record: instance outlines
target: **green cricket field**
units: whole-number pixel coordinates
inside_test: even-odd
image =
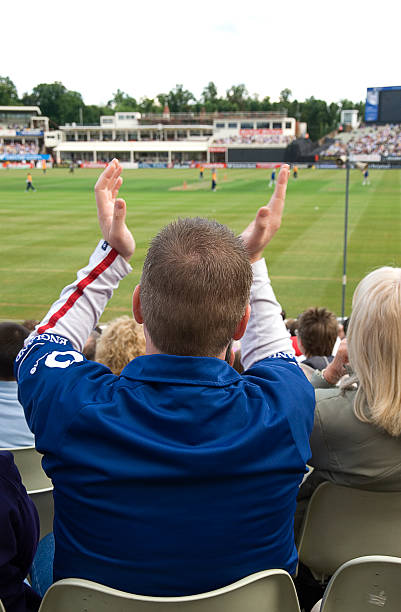
[[[77,270],[85,265],[100,236],[97,220],[93,187],[100,170],[77,170],[72,174],[63,169],[49,169],[45,175],[39,170],[31,171],[36,192],[25,192],[26,170],[0,170],[0,320],[40,319],[65,285],[74,279]],[[276,294],[288,316],[295,316],[310,305],[326,306],[340,316],[344,226],[345,170],[301,169],[297,180],[290,179],[282,226],[265,253]],[[130,312],[132,290],[139,280],[143,261],[151,238],[160,228],[174,218],[188,216],[202,216],[212,218],[229,225],[237,234],[250,222],[259,206],[268,202],[272,192],[268,187],[270,171],[258,169],[218,170],[218,191],[211,192],[209,170],[201,182],[197,170],[126,170],[120,195],[126,199],[128,207],[128,224],[136,239],[137,249],[132,261],[133,271],[121,284],[109,304],[102,318],[103,322]],[[401,266],[401,170],[371,170],[370,185],[363,186],[361,171],[353,170],[350,175],[346,314],[350,313],[353,290],[360,279],[371,270],[382,265]]]

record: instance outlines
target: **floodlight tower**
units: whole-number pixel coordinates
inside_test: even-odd
[[[346,154],[337,159],[337,164],[338,166],[346,169],[345,203],[344,224],[344,234],[343,257],[342,291],[342,298],[341,315],[342,321],[344,321],[345,313],[345,300],[346,294],[347,274],[346,276],[347,268],[347,247],[348,225],[349,197],[349,187],[350,165],[348,150]]]

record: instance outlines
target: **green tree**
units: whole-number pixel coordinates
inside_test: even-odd
[[[201,97],[201,102],[206,105],[207,104],[216,104],[218,100],[218,95],[217,88],[214,82],[210,81],[207,86],[205,86],[202,92]]]
[[[117,88],[117,92],[114,93],[112,99],[108,101],[107,106],[118,112],[123,111],[133,111],[137,110],[138,106],[136,99],[132,97],[128,94],[124,92]]]
[[[24,104],[35,104],[39,106],[43,114],[49,117],[50,120],[57,125],[62,125],[68,122],[79,122],[80,116],[80,109],[84,110],[84,103],[81,94],[78,92],[67,90],[61,82],[55,82],[50,84],[44,83],[38,85],[34,87],[31,94],[25,94],[23,98]]]
[[[289,101],[290,96],[291,98],[292,92],[289,88],[284,88],[280,93],[279,97],[279,101],[285,104],[287,104]]]
[[[170,112],[176,113],[183,112],[188,112],[191,108],[191,103],[195,102],[195,98],[193,94],[189,91],[184,89],[182,84],[177,84],[173,89],[168,92],[168,94],[159,94],[158,97],[159,102],[162,107],[163,108],[166,103],[168,105]]]
[[[142,113],[146,114],[151,113],[158,113],[162,112],[163,108],[162,108],[160,100],[159,99],[159,103],[158,103],[153,99],[146,97],[144,97],[140,99],[138,106],[138,110]]]
[[[0,105],[16,105],[20,104],[16,87],[12,80],[8,77],[0,77]]]
[[[236,85],[232,85],[230,89],[226,91],[226,98],[229,103],[231,107],[230,110],[238,110],[242,111],[247,109],[247,107],[249,100],[249,95],[246,86],[243,84]]]

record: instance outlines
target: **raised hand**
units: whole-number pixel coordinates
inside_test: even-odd
[[[241,237],[248,251],[251,264],[261,258],[263,251],[280,227],[289,175],[289,165],[283,164],[280,170],[276,186],[273,194],[268,204],[260,208],[257,213],[255,218],[246,229],[242,232]]]
[[[323,373],[324,379],[330,384],[335,385],[344,375],[348,373],[346,367],[349,362],[348,355],[347,340],[346,338],[341,341],[336,354],[332,362],[324,369]]]
[[[118,193],[123,181],[121,175],[122,167],[117,159],[113,159],[99,177],[95,186],[95,195],[99,222],[103,237],[123,257],[128,261],[134,253],[135,247],[135,241],[125,222],[126,216],[126,204],[124,200],[117,197]]]

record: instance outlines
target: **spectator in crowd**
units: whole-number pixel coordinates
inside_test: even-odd
[[[132,317],[122,316],[110,322],[105,329],[97,343],[96,350],[95,360],[109,367],[112,373],[119,376],[126,365],[131,361],[137,357],[146,353],[146,343],[142,325],[138,324]]]
[[[24,345],[24,341],[28,337],[29,333],[25,327],[13,322],[2,322],[0,325],[0,448],[8,448],[30,446],[34,445],[34,437],[28,427],[22,407],[18,400],[18,389],[13,370],[15,358]]]
[[[165,227],[152,241],[133,300],[134,317],[144,325],[147,354],[131,361],[118,378],[100,364],[85,360],[80,350],[120,279],[130,271],[128,261],[134,252],[134,241],[125,224],[125,201],[116,199],[121,182],[121,167],[115,159],[102,173],[95,188],[99,219],[103,236],[88,265],[62,293],[17,358],[21,399],[33,429],[46,472],[53,478],[55,493],[55,579],[74,575],[124,590],[154,595],[187,595],[221,587],[249,574],[270,567],[282,567],[294,574],[297,563],[293,526],[296,498],[310,453],[309,438],[313,420],[314,392],[298,365],[261,255],[280,225],[289,170],[284,166],[269,204],[260,208],[254,220],[238,239],[226,227],[206,219],[181,219]],[[225,360],[228,345],[241,338],[242,361],[246,372],[241,377]]]
[[[335,140],[328,148],[321,152],[320,157],[335,157],[348,154],[353,155],[369,155],[373,154],[382,155],[385,157],[393,155],[397,156],[401,155],[401,125],[388,125],[382,126],[363,127],[353,130],[350,139],[348,132]]]
[[[97,325],[91,332],[89,336],[84,345],[82,352],[86,359],[94,361],[96,352],[97,343],[102,333],[102,329]]]
[[[313,454],[311,464],[315,466],[315,474],[340,484],[375,490],[401,490],[401,467],[398,459],[401,449],[401,356],[399,350],[401,343],[401,268],[382,267],[370,273],[359,283],[354,294],[352,312],[347,333],[347,339],[343,340],[335,358],[323,371],[316,373],[312,381],[316,388],[317,410],[311,441]],[[354,376],[346,380],[341,389],[334,387],[347,371],[348,356]],[[332,462],[333,452],[337,460]]]
[[[0,155],[14,155],[35,154],[39,154],[39,146],[35,142],[27,143],[14,142],[10,144],[0,144]]]
[[[401,491],[401,465],[399,460],[401,447],[401,268],[382,267],[368,274],[358,285],[353,297],[353,305],[346,338],[342,342],[333,361],[323,371],[316,371],[311,380],[315,388],[316,398],[315,420],[311,438],[312,459],[307,463],[315,468],[300,489],[295,524],[298,533],[306,507],[315,488],[326,480],[339,485],[375,491]],[[349,363],[354,374],[349,377],[343,378],[349,371]],[[336,386],[342,378],[340,388]]]
[[[14,463],[12,453],[5,451],[0,451],[0,598],[7,612],[34,612],[39,608],[40,598],[32,588],[24,581],[29,571],[37,547],[39,536],[39,518],[34,504],[29,497],[21,481],[20,475]]]
[[[301,364],[308,366],[314,369],[324,369],[329,363],[333,359],[332,352],[338,336],[338,323],[335,314],[325,308],[310,307],[299,315],[297,331],[299,348],[306,358]]]
[[[302,352],[299,347],[298,342],[297,331],[298,321],[297,319],[289,318],[290,319],[286,319],[285,324],[288,331],[291,337],[291,340],[293,348],[295,352],[295,356],[297,357],[301,357],[302,356]]]
[[[346,338],[342,342],[334,360],[322,371],[317,371],[311,379],[316,391],[316,410],[314,427],[311,438],[312,458],[309,464],[316,468],[301,488],[300,495],[301,500],[308,499],[317,485],[327,479],[340,485],[379,491],[401,491],[401,469],[399,458],[401,451],[401,357],[400,353],[401,337],[401,268],[382,267],[368,274],[357,286],[353,299],[353,307]],[[346,379],[339,389],[336,385],[348,370],[348,357],[354,375]]]
[[[31,319],[27,319],[22,322],[22,326],[26,328],[29,332],[34,331],[35,327],[39,324],[39,321],[37,320]]]

